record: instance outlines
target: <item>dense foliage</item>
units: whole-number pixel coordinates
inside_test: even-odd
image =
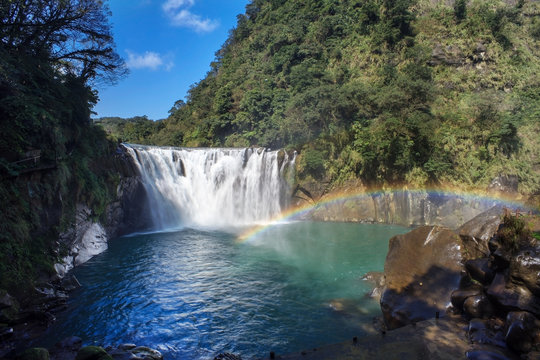
[[[90,85],[93,81],[113,81],[125,72],[121,60],[115,52],[108,22],[108,11],[103,2],[94,0],[46,1],[25,0],[20,1],[0,0],[0,125],[2,132],[0,139],[0,199],[3,209],[0,224],[0,288],[22,291],[30,279],[35,278],[42,272],[50,271],[52,264],[59,256],[56,242],[60,231],[73,221],[76,203],[87,203],[98,217],[102,215],[109,196],[108,190],[112,175],[97,165],[97,159],[108,155],[114,148],[101,128],[93,125],[90,118],[92,106],[97,102],[97,95]]]
[[[219,49],[206,77],[192,86],[185,102],[179,100],[155,133],[143,135],[143,142],[164,145],[199,146],[237,146],[294,147],[302,154],[298,162],[300,172],[317,179],[323,177],[335,184],[357,178],[371,184],[411,183],[420,186],[432,184],[455,185],[472,188],[485,188],[491,179],[500,173],[517,174],[520,180],[520,191],[530,194],[540,190],[539,162],[540,64],[540,3],[533,1],[508,2],[493,0],[456,1],[451,5],[444,1],[412,0],[308,0],[304,1],[254,0],[249,3],[223,46]]]

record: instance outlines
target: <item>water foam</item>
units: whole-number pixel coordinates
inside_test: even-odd
[[[185,226],[216,228],[244,226],[263,222],[278,215],[288,206],[291,193],[288,179],[293,175],[295,156],[290,157],[285,151],[270,151],[260,148],[247,148],[243,149],[231,148],[170,148],[134,145],[127,145],[126,147],[138,166],[149,197],[152,217],[156,230],[160,230]]]

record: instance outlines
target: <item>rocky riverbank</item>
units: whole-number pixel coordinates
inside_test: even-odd
[[[149,228],[151,224],[148,216],[146,194],[139,173],[130,156],[120,147],[118,152],[102,166],[115,170],[119,177],[115,198],[107,206],[105,219],[100,222],[90,208],[84,204],[77,204],[73,223],[61,233],[54,251],[59,262],[55,264],[53,273],[43,274],[34,281],[35,286],[30,295],[26,293],[21,296],[16,296],[0,290],[0,358],[4,357],[42,333],[56,319],[54,314],[65,309],[69,292],[80,286],[76,278],[68,273],[70,269],[87,261],[92,257],[106,250],[109,239],[131,232]],[[49,216],[47,224],[52,226],[61,220]]]
[[[372,296],[379,296],[384,324],[377,335],[282,356],[274,354],[269,358],[284,359],[469,359],[540,359],[540,295],[538,288],[540,281],[540,217],[511,214],[500,206],[479,215],[455,230],[438,226],[423,226],[391,239],[385,265],[384,274],[368,274],[367,279],[371,279],[376,286]]]

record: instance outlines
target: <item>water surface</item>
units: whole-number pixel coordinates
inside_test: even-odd
[[[287,353],[345,340],[365,334],[375,316],[380,315],[379,304],[365,296],[371,288],[361,278],[367,271],[382,271],[390,237],[408,231],[404,227],[384,225],[333,223],[297,222],[272,227],[245,242],[239,242],[235,235],[226,232],[186,229],[175,232],[147,234],[119,238],[110,242],[109,249],[73,271],[83,286],[71,294],[68,309],[59,316],[42,341],[49,346],[69,335],[77,335],[90,344],[102,345],[128,343],[150,346],[161,351],[167,359],[209,359],[221,352],[237,353],[246,359],[265,356],[271,351]]]

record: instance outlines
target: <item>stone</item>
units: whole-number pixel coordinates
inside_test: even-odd
[[[24,351],[24,352],[17,356],[17,360],[49,360],[50,356],[48,350],[44,348],[31,348]]]
[[[140,358],[147,360],[162,360],[163,358],[162,354],[158,351],[157,350],[142,346],[139,346],[135,348],[130,350],[131,353]]]
[[[507,272],[498,272],[495,276],[487,291],[487,295],[499,306],[508,311],[512,311],[517,309],[529,312],[537,316],[540,316],[540,298],[534,296],[526,286],[509,281]]]
[[[82,348],[78,351],[78,352],[75,358],[75,360],[113,360],[113,359],[103,348],[96,346],[87,346]]]
[[[384,274],[383,272],[367,272],[361,279],[369,283],[373,286],[373,288],[369,294],[369,298],[370,297],[379,301],[382,293],[385,281]]]
[[[471,319],[469,323],[467,334],[469,339],[473,344],[484,345],[491,345],[496,346],[501,348],[505,348],[505,343],[504,336],[503,332],[498,329],[494,329],[492,328],[489,320],[477,319]]]
[[[81,287],[81,285],[77,278],[72,274],[69,275],[64,277],[61,282],[61,286],[64,290],[69,292]]]
[[[501,223],[502,216],[504,211],[503,208],[496,206],[476,216],[461,226],[457,231],[463,243],[465,250],[466,259],[474,259],[490,256],[489,241],[496,233]]]
[[[523,311],[521,312],[509,312],[506,318],[507,332],[506,330],[505,340],[508,347],[518,352],[524,353],[530,351],[533,345],[533,335],[535,328],[535,316],[529,313]]]
[[[494,271],[491,269],[489,258],[478,258],[480,259],[469,260],[465,262],[465,267],[470,277],[484,285],[489,285],[493,279],[494,275]]]
[[[452,292],[451,297],[451,302],[453,306],[457,309],[461,311],[463,310],[463,305],[465,301],[468,297],[476,296],[482,294],[483,290],[481,286],[475,284],[463,289],[458,289]]]
[[[394,236],[390,241],[384,268],[386,283],[380,302],[385,322],[389,330],[422,320],[434,317],[438,311],[439,315],[445,315],[447,306],[450,301],[452,291],[458,288],[463,270],[460,239],[454,232],[449,229],[436,226],[426,226],[417,228],[406,234]]]
[[[463,308],[464,313],[471,318],[485,318],[493,314],[494,309],[491,303],[487,297],[482,293],[482,294],[469,297],[464,301]]]
[[[108,238],[104,228],[101,224],[97,223],[92,223],[89,227],[84,233],[79,243],[75,247],[77,254],[74,258],[74,265],[76,266],[84,263],[94,256],[103,252],[108,248]]]
[[[509,271],[510,278],[515,282],[524,284],[530,292],[536,296],[540,296],[540,247],[529,247],[528,248],[522,249],[514,256],[510,262]]]

